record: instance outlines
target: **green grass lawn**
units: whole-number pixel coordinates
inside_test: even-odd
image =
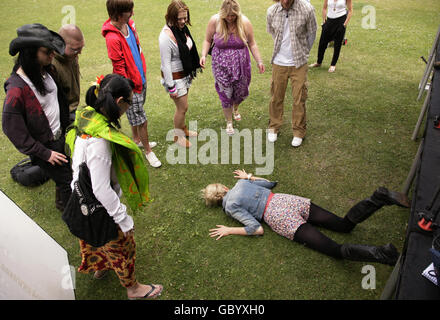
[[[307,107],[308,131],[303,145],[298,150],[291,147],[290,117],[292,97],[288,92],[285,103],[285,123],[275,147],[275,169],[266,178],[279,181],[276,192],[291,193],[311,198],[313,202],[341,216],[357,201],[369,195],[380,185],[397,190],[402,189],[418,146],[411,138],[423,101],[416,101],[419,82],[426,67],[419,56],[428,56],[438,27],[440,4],[437,0],[415,1],[371,0],[355,3],[353,16],[347,29],[348,44],[342,48],[336,72],[330,75],[327,71],[331,59],[332,49],[327,50],[322,69],[310,70]],[[240,164],[169,164],[166,159],[167,149],[173,144],[165,139],[171,127],[175,106],[160,85],[160,62],[158,38],[169,1],[136,0],[134,17],[147,62],[148,87],[146,109],[149,120],[150,139],[159,143],[154,150],[164,165],[159,169],[149,169],[152,202],[135,215],[137,254],[136,268],[138,280],[145,283],[162,283],[165,289],[160,299],[378,299],[393,268],[376,263],[376,290],[362,290],[362,268],[366,263],[335,260],[274,234],[266,225],[263,237],[246,237],[232,236],[216,241],[208,237],[208,230],[218,224],[240,226],[217,208],[206,208],[200,197],[200,190],[209,183],[218,182],[234,186],[233,169],[241,168],[253,173],[259,164],[243,164],[243,154]],[[100,31],[106,17],[105,0],[25,0],[19,1],[3,0],[0,23],[0,76],[4,81],[9,75],[14,61],[8,54],[9,43],[16,35],[16,28],[27,23],[39,22],[54,30],[58,30],[66,14],[61,12],[64,6],[71,5],[76,9],[76,22],[84,32],[87,44],[80,58],[82,78],[81,85],[84,93],[96,76],[113,72]],[[80,263],[78,240],[70,234],[54,204],[54,185],[51,181],[40,187],[28,189],[13,182],[9,173],[10,167],[24,158],[1,132],[0,137],[0,188],[67,251],[71,265],[78,267]],[[260,75],[253,60],[253,76],[249,97],[241,106],[242,121],[236,125],[238,129],[266,129],[267,123],[273,42],[266,30],[266,10],[273,2],[269,0],[240,0],[242,8],[253,24],[256,38],[267,69],[266,74]],[[388,206],[360,225],[349,235],[322,230],[336,241],[380,245],[391,241],[401,251],[410,210]],[[190,93],[187,120],[197,120],[198,129],[211,128],[219,134],[225,123],[214,85],[209,59],[207,69],[195,79]],[[126,293],[114,274],[101,281],[94,281],[91,276],[76,273],[76,299],[126,299]],[[191,13],[191,31],[200,51],[207,22],[220,6],[221,0],[187,0]],[[363,9],[368,4],[376,9],[376,29],[362,29]],[[308,63],[315,62],[320,32],[318,27],[317,37]],[[320,26],[322,1],[312,0]],[[122,120],[124,133],[131,132],[125,115]],[[3,89],[0,98],[4,99]]]

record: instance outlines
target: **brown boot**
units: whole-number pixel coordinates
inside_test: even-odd
[[[190,131],[188,130],[186,124],[183,129],[184,132],[186,137],[196,137],[198,136],[197,132],[193,131]]]
[[[180,146],[187,148],[191,147],[193,145],[186,139],[185,135],[185,132],[181,129],[176,129],[175,127],[174,131],[175,130],[174,142],[178,144]]]
[[[182,136],[174,136],[174,142],[178,144],[178,145],[183,147],[190,148],[192,145],[189,140]]]

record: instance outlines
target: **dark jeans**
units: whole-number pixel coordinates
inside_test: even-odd
[[[70,184],[72,180],[72,173],[70,161],[61,165],[53,165],[46,161],[40,158],[35,156],[31,156],[32,163],[39,166],[56,184],[57,194],[59,194],[59,200],[63,207],[65,207],[70,197],[71,193],[71,189]],[[64,137],[62,137],[55,141],[50,141],[44,145],[49,149],[61,153],[65,154],[64,148],[65,146],[65,141]]]
[[[306,223],[302,224],[297,230],[294,237],[294,241],[301,243],[314,250],[336,258],[342,258],[341,250],[341,245],[337,243],[320,232],[315,226],[323,227],[329,230],[345,233],[350,233],[355,226],[356,225],[346,218],[347,217],[342,218],[312,203],[311,202],[309,217]]]
[[[320,64],[322,63],[327,46],[330,41],[334,41],[334,51],[332,60],[331,65],[335,66],[338,60],[346,29],[343,25],[346,19],[347,15],[334,19],[327,18],[326,22],[322,26],[322,30],[319,43],[318,52],[318,56],[317,63]]]

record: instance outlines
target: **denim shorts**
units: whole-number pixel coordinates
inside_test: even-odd
[[[177,96],[178,98],[186,95],[187,93],[188,95],[188,90],[191,86],[192,82],[192,80],[190,76],[186,76],[185,78],[179,79],[174,80],[176,88]],[[169,93],[164,83],[163,79],[162,78],[161,82],[164,87],[166,92]]]
[[[145,112],[143,106],[145,102],[147,86],[145,84],[143,89],[141,93],[137,93],[133,92],[132,104],[128,109],[126,113],[130,126],[137,126],[141,125],[147,121],[147,117]]]

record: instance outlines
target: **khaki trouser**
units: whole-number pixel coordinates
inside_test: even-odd
[[[286,67],[273,64],[272,67],[271,94],[271,98],[269,106],[269,114],[270,116],[269,129],[273,129],[277,134],[283,123],[284,105],[284,100],[288,82],[289,78],[292,86],[293,107],[292,105],[292,124],[293,134],[295,137],[304,138],[306,131],[306,109],[305,104],[307,97],[307,79],[308,65],[306,64],[298,68],[294,67]]]

